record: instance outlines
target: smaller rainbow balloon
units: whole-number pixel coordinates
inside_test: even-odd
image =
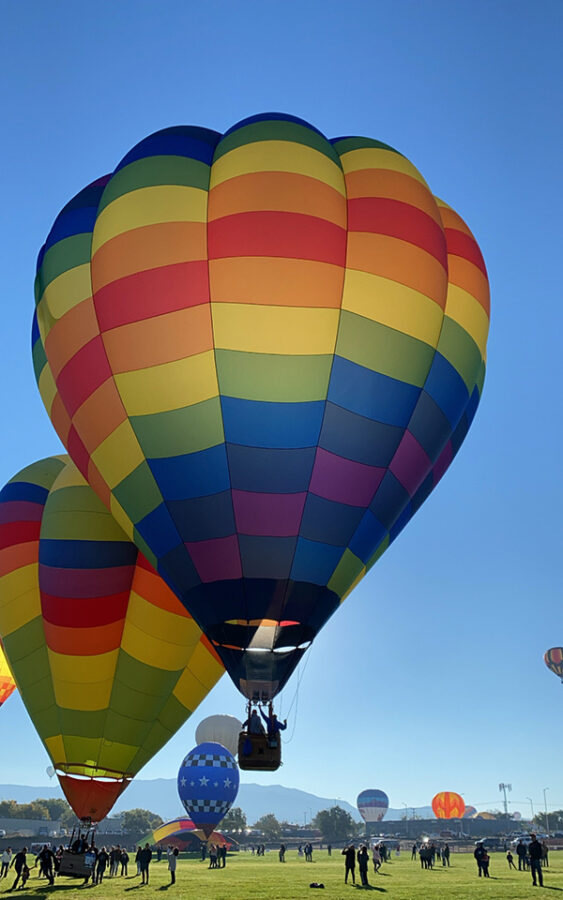
[[[474,817],[477,815],[477,810],[474,806],[468,805],[467,805],[463,814],[462,818],[466,819]]]
[[[563,684],[563,648],[559,647],[555,647],[546,651],[544,655],[544,659],[546,666],[560,678]]]
[[[436,793],[432,801],[432,808],[436,817],[440,819],[462,818],[465,811],[465,803],[461,795],[455,792],[447,791]]]

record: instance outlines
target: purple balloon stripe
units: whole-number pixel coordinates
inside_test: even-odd
[[[41,521],[44,510],[44,506],[35,502],[19,500],[12,500],[0,504],[0,524],[8,524],[20,522]]]
[[[307,496],[306,492],[291,494],[258,493],[243,491],[233,490],[232,494],[237,530],[243,534],[259,536],[292,537],[298,534],[305,501]]]
[[[432,469],[432,462],[422,447],[410,432],[406,431],[391,463],[389,469],[412,497],[425,478]]]
[[[39,564],[39,582],[40,590],[46,594],[56,597],[84,599],[106,596],[130,590],[135,567],[131,566],[110,567],[102,569],[78,568],[71,569],[48,566],[44,564]]]
[[[238,579],[242,578],[242,569],[239,550],[238,539],[235,534],[227,537],[197,542],[187,542],[185,545],[190,554],[199,576],[202,582],[206,583],[223,580]]]
[[[454,458],[453,449],[451,441],[448,441],[433,467],[433,486],[435,487],[444,475]]]
[[[316,454],[310,486],[310,492],[326,499],[353,506],[367,507],[371,501],[385,473],[385,469],[372,466],[346,459],[322,449],[318,448]]]

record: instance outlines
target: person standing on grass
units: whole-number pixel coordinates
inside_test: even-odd
[[[178,848],[173,848],[171,845],[167,848],[168,866],[170,873],[171,879],[170,884],[175,884],[175,876],[177,864],[177,858],[179,854]]]
[[[417,845],[415,842],[412,846],[411,855],[411,861],[416,860],[417,854]]]
[[[490,857],[485,847],[484,852],[481,861],[481,866],[483,874],[483,877],[489,877],[489,869]]]
[[[1,861],[0,878],[7,877],[10,864],[12,857],[12,852],[11,847],[6,848],[2,854]]]
[[[544,840],[542,843],[542,865],[545,867],[549,867],[549,859],[548,855],[549,849],[547,844]]]
[[[348,874],[351,874],[352,882],[355,885],[355,848],[353,843],[342,850],[342,853],[345,857],[345,885],[347,882]]]
[[[362,845],[358,851],[357,856],[359,870],[362,886],[365,887],[369,886],[368,877],[368,867],[369,857],[366,845]]]
[[[152,852],[148,843],[145,846],[141,851],[140,859],[141,877],[141,884],[149,884],[149,866],[152,859]]]
[[[483,858],[486,854],[485,848],[482,841],[476,845],[474,852],[474,857],[477,863],[478,867],[478,874],[480,878],[483,873]]]
[[[516,870],[516,867],[513,860],[513,856],[510,850],[508,850],[506,854],[507,861],[509,866],[509,869],[512,868]]]
[[[527,849],[521,838],[516,847],[516,851],[518,858],[518,870],[525,870],[526,866],[526,861]]]
[[[530,866],[534,887],[539,881],[539,886],[543,887],[543,877],[541,864],[542,854],[542,845],[537,839],[536,834],[531,834],[532,839],[529,845],[528,850],[530,861]]]
[[[450,850],[449,845],[450,844],[446,843],[443,849],[442,854],[442,858],[443,866],[450,866]]]

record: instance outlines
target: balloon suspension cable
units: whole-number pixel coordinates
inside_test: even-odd
[[[305,673],[311,653],[311,647],[310,647],[306,656],[303,666],[299,666],[297,674],[297,683],[293,698],[290,704],[285,718],[288,719],[291,713],[293,707],[295,704],[295,711],[292,730],[290,736],[282,741],[284,745],[289,743],[293,740],[296,728],[297,722],[298,705],[300,685]]]

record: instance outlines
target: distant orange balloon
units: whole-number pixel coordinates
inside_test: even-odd
[[[0,707],[11,695],[16,687],[11,671],[4,653],[1,641],[0,642]]]
[[[465,803],[462,797],[457,792],[444,791],[436,794],[432,801],[432,808],[436,817],[441,819],[462,818],[465,811]]]

